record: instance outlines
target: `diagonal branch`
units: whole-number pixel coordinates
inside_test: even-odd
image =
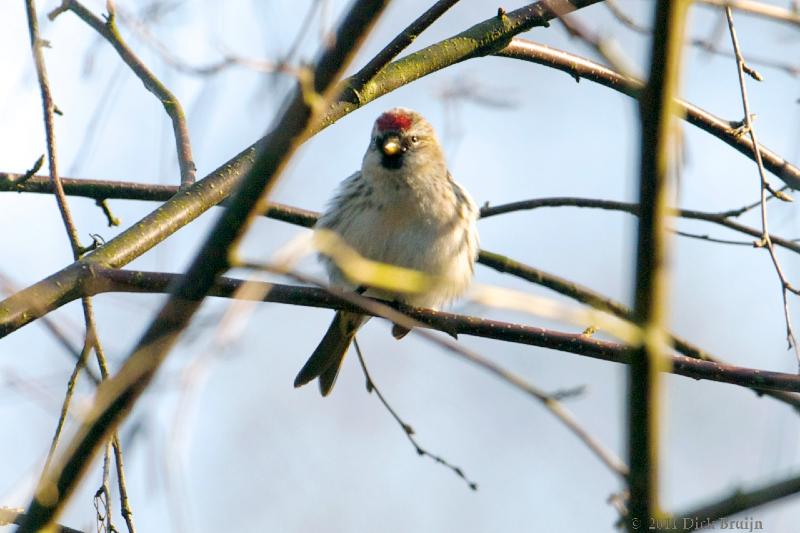
[[[147,387],[161,364],[197,309],[216,278],[230,267],[230,259],[258,208],[260,199],[268,193],[288,160],[305,139],[334,90],[337,79],[386,5],[389,0],[358,0],[351,7],[339,26],[334,44],[323,51],[315,67],[310,87],[314,94],[309,96],[306,88],[298,84],[276,122],[231,203],[219,219],[186,273],[129,356],[117,375],[106,381],[100,390],[89,413],[57,465],[46,472],[29,507],[27,519],[19,531],[33,533],[48,526],[63,508],[101,445],[118,426]],[[313,107],[308,101],[317,101]]]
[[[0,303],[0,337],[7,335],[38,317],[44,309],[68,300],[78,290],[76,284],[96,265],[120,267],[136,258],[227,197],[244,174],[252,167],[255,155],[269,140],[265,137],[248,147],[202,180],[178,193],[172,199],[91,254],[12,296]],[[558,13],[568,12],[594,4],[600,0],[547,0],[528,5],[514,11],[493,17],[470,28],[459,34],[392,63],[382,70],[359,94],[359,103],[340,101],[332,107],[324,119],[318,122],[309,134],[315,133],[361,106],[397,88],[423,76],[464,60],[489,54],[505,46],[514,35],[537,26],[544,26]],[[340,83],[342,91],[346,90],[347,81]],[[558,9],[550,10],[548,5],[554,5]]]
[[[417,18],[388,44],[362,68],[351,77],[348,89],[354,93],[356,97],[363,86],[371,80],[389,63],[406,48],[424,31],[460,0],[438,0],[437,2]]]
[[[639,80],[628,77],[600,64],[581,57],[520,38],[515,38],[503,49],[494,54],[499,56],[527,61],[548,66],[567,73],[577,80],[584,78],[638,99],[644,84]],[[751,143],[740,134],[739,124],[721,119],[690,103],[677,99],[677,114],[693,125],[718,138],[752,160],[754,157]],[[765,168],[794,189],[800,190],[800,170],[776,153],[761,145],[760,148]]]

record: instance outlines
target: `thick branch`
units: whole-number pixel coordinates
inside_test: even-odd
[[[460,0],[439,0],[400,33],[363,67],[350,78],[350,90],[354,92],[356,96],[362,87],[371,80],[390,62],[405,49],[426,29]]]
[[[659,500],[659,462],[660,372],[667,363],[665,351],[667,344],[667,296],[669,232],[667,226],[671,188],[669,182],[669,152],[674,132],[672,123],[676,105],[674,99],[679,80],[685,15],[689,4],[686,0],[657,0],[652,42],[649,79],[639,98],[641,125],[639,200],[640,205],[633,318],[642,331],[641,343],[633,352],[628,374],[628,452],[630,471],[628,488],[630,492],[628,530],[635,533],[643,521],[646,525],[661,515]]]

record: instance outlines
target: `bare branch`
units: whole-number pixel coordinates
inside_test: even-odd
[[[58,175],[54,120],[53,116],[55,107],[51,93],[42,50],[42,42],[39,36],[37,15],[34,0],[26,0],[26,8],[31,46],[41,95],[46,136],[49,173],[59,210],[67,233],[74,259],[78,259],[82,255],[83,251],[78,238],[77,230],[71,215],[66,197]]]
[[[584,78],[611,88],[637,99],[642,89],[642,82],[618,73],[600,64],[581,57],[520,38],[514,38],[507,46],[494,55],[527,61],[548,66],[567,73],[577,80]],[[752,160],[754,156],[751,143],[737,132],[737,126],[735,122],[723,120],[685,101],[677,99],[677,113],[690,123],[718,138]],[[759,146],[765,168],[794,189],[800,189],[800,169],[764,146]]]
[[[628,364],[630,360],[629,348],[621,344],[595,339],[581,333],[569,333],[481,318],[380,302],[389,307],[400,310],[408,317],[428,327],[451,334],[462,334],[552,349],[616,363]],[[795,375],[741,367],[722,363],[675,355],[672,359],[672,373],[695,379],[704,379],[738,385],[764,391],[800,392],[800,375]],[[85,290],[92,295],[111,292],[164,293],[182,276],[177,274],[109,269],[95,271],[96,277],[86,283]],[[357,312],[374,316],[379,313],[321,289],[272,283],[262,283],[265,294],[259,301]],[[209,292],[209,296],[232,298],[245,281],[220,276]]]
[[[728,9],[734,9],[771,20],[778,21],[800,26],[800,13],[788,9],[758,1],[752,0],[698,0],[699,5],[705,4],[711,6],[720,7]]]
[[[358,99],[358,93],[366,83],[373,79],[383,68],[412,43],[419,35],[460,0],[439,0],[415,20],[399,34],[351,78],[348,88],[355,93]]]
[[[762,232],[761,240],[768,251],[775,270],[781,285],[781,289],[787,341],[790,348],[794,348],[798,365],[800,369],[800,351],[792,324],[789,308],[788,296],[790,291],[797,292],[791,285],[786,277],[778,258],[768,228],[767,203],[767,193],[769,189],[759,144],[752,121],[747,93],[745,78],[745,62],[740,49],[735,29],[731,7],[726,7],[725,12],[735,56],[744,115],[743,125],[751,140],[751,146],[757,165],[759,176],[760,205]]]
[[[712,503],[676,514],[667,521],[671,526],[658,531],[692,531],[698,529],[704,529],[720,519],[765,505],[800,492],[800,476],[796,476],[765,485],[759,488],[749,491],[738,489],[728,496]],[[741,530],[753,529],[752,518],[750,518],[750,525],[732,528]]]
[[[668,363],[665,352],[667,348],[667,295],[669,234],[666,223],[672,189],[669,183],[669,151],[673,141],[673,120],[677,106],[674,98],[680,74],[685,17],[690,2],[684,0],[658,0],[655,7],[654,33],[651,43],[651,61],[648,81],[639,98],[641,127],[639,198],[640,207],[636,267],[636,278],[633,315],[636,323],[642,330],[641,344],[632,353],[628,376],[628,452],[630,471],[628,487],[630,491],[628,529],[632,533],[661,515],[659,500],[659,458],[660,372]]]
[[[133,52],[123,40],[116,26],[114,12],[109,13],[104,22],[76,0],[63,0],[61,5],[49,14],[51,21],[61,13],[68,10],[73,12],[109,42],[119,54],[122,59],[142,82],[146,89],[158,98],[171,120],[175,138],[177,155],[181,176],[181,186],[188,186],[195,182],[196,167],[193,160],[189,133],[183,109],[179,101]]]
[[[327,99],[331,97],[337,78],[385,6],[388,0],[359,0],[352,6],[340,25],[334,45],[322,53],[314,71],[312,81],[315,94],[323,96],[319,106],[310,107],[304,88],[299,87],[290,95],[288,103],[247,175],[243,180],[236,195],[195,258],[182,282],[178,285],[129,356],[119,373],[101,388],[92,409],[56,467],[46,473],[29,507],[27,519],[19,533],[38,531],[52,522],[68,500],[102,442],[114,431],[146,388],[180,333],[187,324],[216,277],[229,267],[229,257],[248,226],[261,197],[267,194],[288,159],[308,135]]]
[[[380,389],[375,383],[368,370],[362,353],[357,338],[354,338],[354,346],[358,359],[366,380],[366,388],[369,393],[375,392],[376,395],[381,403],[401,428],[418,455],[429,457],[435,462],[442,465],[450,470],[465,481],[470,489],[475,491],[479,488],[477,484],[466,476],[461,468],[454,465],[442,457],[428,451],[419,444],[414,436],[415,432],[412,427],[403,420],[385,398]]]
[[[27,517],[27,514],[21,509],[15,509],[4,507],[0,507],[0,526],[3,526],[13,524],[21,525]],[[61,525],[57,525],[52,529],[56,533],[84,533],[84,531]]]

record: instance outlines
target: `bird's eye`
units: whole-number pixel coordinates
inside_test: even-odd
[[[411,138],[411,142],[413,143],[417,143],[419,140],[420,139],[416,136],[412,136]]]

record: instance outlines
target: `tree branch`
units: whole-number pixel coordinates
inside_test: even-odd
[[[51,93],[43,55],[41,49],[43,44],[39,36],[37,15],[34,0],[26,0],[26,9],[32,53],[34,60],[41,96],[46,137],[49,172],[50,181],[70,244],[74,259],[77,260],[83,253],[79,240],[78,235],[58,173],[57,166],[54,114],[55,107]]]
[[[699,529],[707,529],[711,524],[719,519],[759,507],[800,492],[800,476],[796,475],[790,478],[784,479],[747,492],[737,489],[729,496],[712,503],[674,515],[668,520],[668,527],[659,529],[659,531],[693,531]],[[730,529],[746,530],[754,528],[745,526],[746,527],[731,527]]]
[[[468,335],[552,349],[625,365],[630,362],[629,348],[621,344],[597,339],[578,333],[566,333],[535,327],[427,309],[388,304],[421,324],[443,332]],[[800,375],[753,369],[677,355],[672,357],[672,373],[695,379],[702,379],[738,385],[761,391],[777,391],[800,392]],[[220,276],[209,291],[209,296],[228,298],[238,297],[237,290],[245,283],[252,283],[266,293],[258,301],[358,312],[375,316],[374,312],[354,304],[323,289],[309,287],[247,281]],[[114,292],[153,293],[164,293],[181,278],[180,274],[109,269],[96,269],[94,277],[85,281],[84,290],[91,295]]]
[[[671,190],[669,182],[669,151],[674,133],[672,120],[677,106],[673,96],[677,90],[680,69],[685,17],[689,3],[685,0],[657,0],[655,10],[654,34],[651,43],[651,60],[649,78],[639,98],[641,126],[639,201],[640,207],[636,267],[636,277],[633,316],[642,333],[641,343],[632,354],[628,375],[628,460],[630,468],[628,530],[632,533],[637,531],[641,523],[650,524],[651,520],[661,516],[659,500],[659,455],[660,373],[668,363],[665,352],[668,346],[667,323],[667,296],[669,232],[666,223]]]
[[[499,56],[527,61],[548,66],[567,73],[577,80],[584,78],[616,90],[631,97],[638,99],[643,86],[641,81],[620,74],[600,64],[578,56],[516,37],[504,48],[494,54]],[[754,157],[751,143],[740,134],[735,123],[721,119],[685,101],[677,99],[677,114],[695,126],[718,138],[752,160]],[[792,188],[800,191],[800,170],[780,156],[764,146],[760,146],[765,168]]]
[[[216,278],[230,266],[230,257],[247,228],[259,204],[259,200],[273,186],[286,162],[307,137],[332,94],[337,78],[361,43],[374,22],[386,6],[388,0],[358,0],[351,7],[339,26],[334,44],[323,51],[316,65],[308,86],[299,83],[256,157],[252,168],[244,178],[230,204],[219,219],[187,271],[116,375],[105,382],[80,428],[57,465],[45,473],[29,506],[27,518],[19,533],[36,532],[50,524],[67,502],[98,449],[125,417],[149,384],[156,371],[197,309]]]
[[[109,42],[114,48],[122,59],[142,82],[145,88],[159,99],[172,123],[181,177],[180,181],[182,186],[191,185],[195,180],[196,167],[193,159],[189,132],[182,106],[177,98],[132,51],[123,40],[116,25],[113,9],[106,16],[105,22],[98,17],[76,0],[63,0],[61,5],[49,14],[49,18],[53,20],[64,11],[71,11]]]

